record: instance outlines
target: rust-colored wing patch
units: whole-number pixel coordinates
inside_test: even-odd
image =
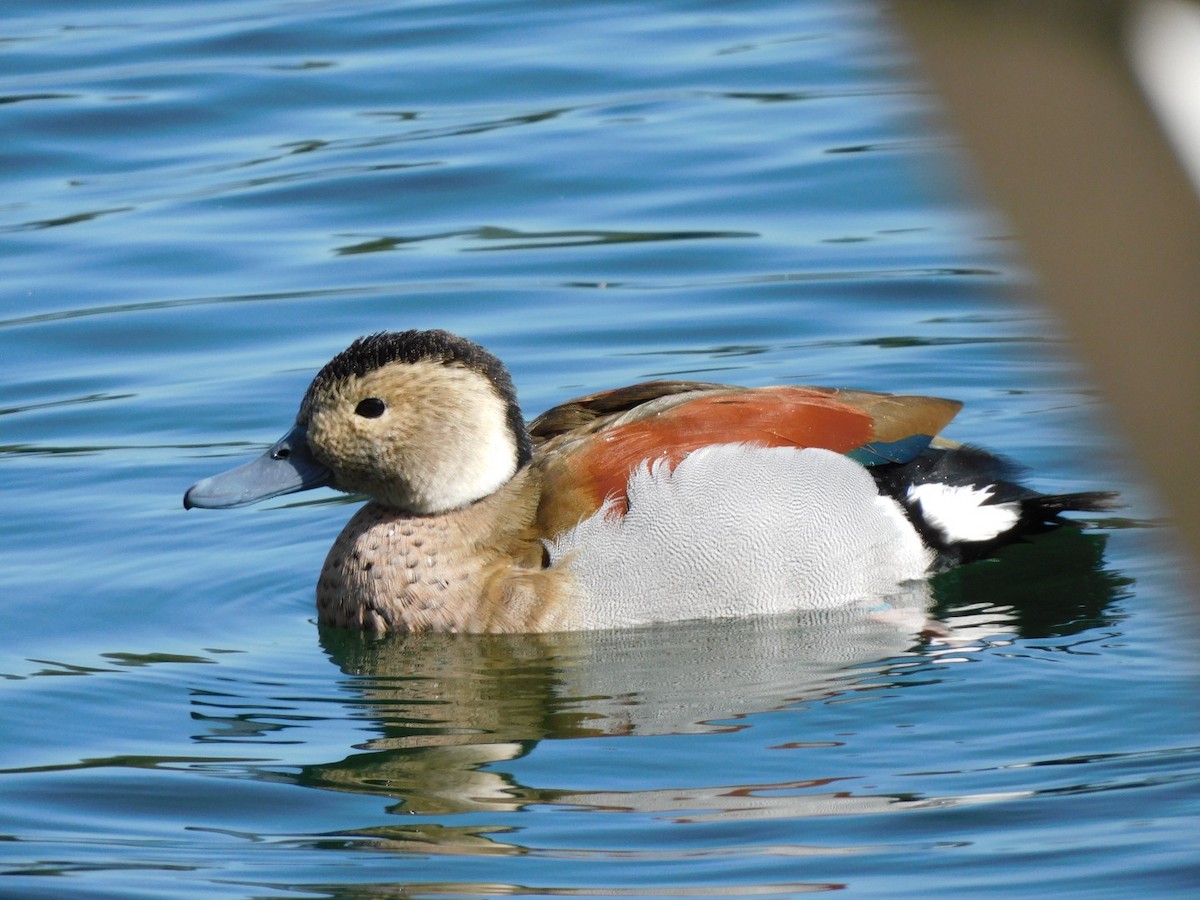
[[[666,460],[672,466],[689,453],[712,444],[749,443],[761,446],[813,447],[866,456],[865,463],[887,461],[892,448],[900,455],[918,453],[959,410],[958,402],[934,398],[795,386],[748,388],[679,382],[643,384],[594,395],[555,408],[534,422],[540,440],[536,458],[544,482],[538,522],[543,534],[554,535],[596,511],[607,498],[614,499],[614,510],[623,513],[627,507],[626,489],[630,473],[644,461]]]
[[[779,387],[703,396],[650,417],[602,429],[568,455],[572,480],[576,480],[596,508],[609,496],[616,500],[616,508],[624,511],[626,486],[630,474],[642,461],[665,459],[672,465],[694,450],[713,444],[745,442],[765,446],[818,447],[846,453],[869,441],[874,430],[869,414],[839,402],[827,394],[805,388]]]
[[[528,429],[536,446],[559,436],[576,432],[597,430],[621,414],[630,412],[653,401],[684,394],[699,394],[705,392],[728,392],[742,389],[720,384],[691,381],[651,381],[599,392],[576,398],[545,411],[529,424]]]

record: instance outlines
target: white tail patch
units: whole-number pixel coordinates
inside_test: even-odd
[[[932,526],[938,529],[948,542],[980,542],[992,540],[1015,526],[1021,516],[1018,502],[986,503],[993,496],[993,486],[952,486],[943,484],[929,483],[909,487],[906,498],[919,504],[921,516]]]
[[[672,469],[663,461],[643,465],[632,474],[628,487],[629,509],[625,516],[613,515],[608,505],[547,545],[553,564],[563,563],[579,590],[577,628],[606,628],[654,622],[827,608],[873,600],[900,592],[903,582],[924,577],[933,558],[895,501],[879,495],[873,479],[860,464],[827,450],[728,444],[697,450]]]

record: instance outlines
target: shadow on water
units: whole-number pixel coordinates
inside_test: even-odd
[[[933,579],[935,602],[933,614],[952,623],[975,614],[991,619],[994,626],[1020,638],[1044,638],[1074,635],[1113,624],[1119,617],[1111,608],[1115,601],[1126,597],[1133,580],[1105,568],[1103,556],[1108,535],[1066,527],[1038,536],[1035,540],[1006,547],[997,558],[953,569]]]

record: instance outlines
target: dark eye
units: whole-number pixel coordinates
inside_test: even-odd
[[[377,418],[383,415],[386,409],[386,404],[380,398],[367,398],[359,402],[355,410],[356,414],[365,418]]]

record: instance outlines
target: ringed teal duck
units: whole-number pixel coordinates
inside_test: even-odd
[[[199,482],[185,492],[184,507],[230,508],[324,485],[371,498],[349,521],[328,554],[316,588],[320,624],[374,631],[549,632],[873,603],[946,566],[988,555],[1003,544],[1062,523],[1061,512],[1109,509],[1115,495],[1104,492],[1043,495],[1015,483],[1013,465],[979,449],[953,444],[937,436],[962,405],[945,399],[799,386],[748,388],[689,381],[648,382],[596,393],[556,406],[526,426],[506,367],[483,347],[444,331],[408,331],[360,337],[319,371],[300,404],[294,427],[261,458]]]

